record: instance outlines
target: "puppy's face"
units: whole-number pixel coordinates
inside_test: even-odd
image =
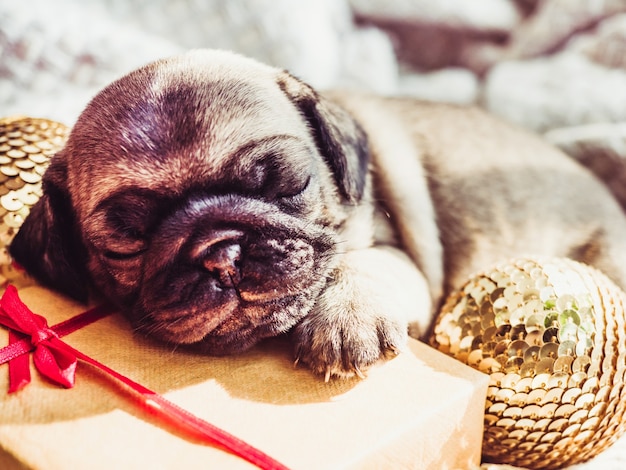
[[[44,179],[44,197],[34,208],[11,246],[11,254],[41,281],[79,298],[92,286],[123,308],[138,329],[171,343],[196,345],[209,353],[228,353],[249,347],[259,339],[286,331],[308,313],[334,265],[342,225],[364,192],[367,153],[361,132],[348,116],[288,74],[228,53],[198,51],[141,68],[104,89],[87,107],[76,124],[63,151],[55,156]]]

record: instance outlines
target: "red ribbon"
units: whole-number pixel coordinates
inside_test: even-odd
[[[31,312],[21,301],[14,286],[9,286],[0,300],[0,323],[9,328],[9,344],[17,343],[22,337],[14,332],[22,333],[30,337],[30,342],[34,348],[34,365],[40,373],[51,381],[67,388],[74,386],[77,358],[65,349],[56,332],[48,327],[46,319]],[[28,355],[21,355],[9,361],[9,393],[14,393],[31,382]]]
[[[0,365],[9,362],[9,393],[14,393],[30,383],[29,357],[27,353],[34,350],[34,365],[39,372],[54,383],[70,388],[74,385],[77,359],[84,361],[104,372],[113,379],[124,385],[144,409],[171,426],[209,444],[218,446],[246,460],[262,469],[287,470],[285,466],[249,444],[199,418],[174,404],[158,394],[111,369],[60,340],[64,336],[112,313],[113,309],[103,306],[85,312],[57,325],[49,327],[45,318],[32,312],[20,299],[14,286],[8,286],[0,301],[0,324],[9,328],[9,346],[0,349]]]

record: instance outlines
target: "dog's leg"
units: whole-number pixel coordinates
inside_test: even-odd
[[[362,376],[366,369],[381,359],[397,355],[406,346],[409,325],[413,332],[418,329],[423,332],[429,325],[431,313],[431,303],[429,289],[425,279],[405,253],[390,247],[375,247],[348,252],[344,255],[340,266],[334,270],[328,286],[319,298],[315,307],[293,331],[296,351],[296,361],[305,363],[328,380],[332,376]]]

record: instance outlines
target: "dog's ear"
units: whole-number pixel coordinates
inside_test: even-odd
[[[367,139],[364,132],[358,124],[346,110],[319,94],[309,86],[286,72],[282,72],[278,77],[277,81],[282,90],[298,108],[305,118],[312,130],[319,150],[331,169],[344,199],[353,204],[358,202],[362,198],[365,187],[370,154]]]
[[[66,185],[67,174],[65,160],[61,152],[53,157],[43,179],[43,196],[33,207],[9,247],[9,251],[14,260],[36,279],[43,284],[81,301],[86,301],[88,296],[88,277],[85,265],[85,249],[77,230],[75,219]]]

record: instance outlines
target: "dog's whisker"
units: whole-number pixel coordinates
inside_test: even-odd
[[[180,344],[176,343],[170,343],[170,354],[173,356],[177,353],[180,348]]]
[[[228,275],[231,284],[236,294],[236,295],[240,301],[242,300],[241,293],[231,273],[229,271]]]

